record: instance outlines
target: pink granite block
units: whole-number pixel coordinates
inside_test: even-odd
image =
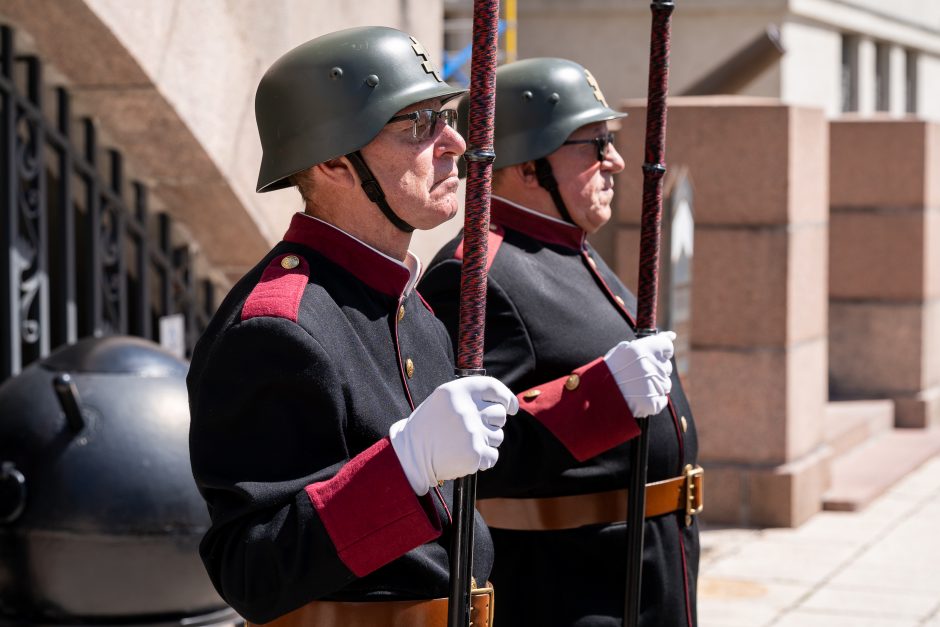
[[[791,345],[787,352],[786,375],[786,459],[791,460],[799,458],[817,449],[824,440],[824,422],[828,397],[828,341],[825,337],[814,340],[801,342]]]
[[[890,301],[921,299],[925,296],[925,274],[928,270],[925,230],[926,212],[916,209],[903,209],[899,210],[875,209],[842,210],[834,209],[831,216],[830,245],[830,278],[829,293],[832,298]]]
[[[786,307],[787,325],[786,336],[789,343],[818,339],[826,335],[828,330],[828,256],[829,234],[827,225],[823,223],[807,223],[790,229],[788,248],[787,300]]]
[[[789,178],[788,205],[788,219],[789,223],[819,225],[827,222],[829,210],[829,123],[822,109],[799,107],[790,107],[788,111],[789,116],[788,167],[786,174]]]
[[[788,270],[790,250],[790,234],[785,228],[757,229],[733,229],[703,228],[696,231],[695,240],[693,295],[693,340],[696,344],[722,347],[782,346],[786,344],[790,312],[788,301]]]
[[[834,207],[903,207],[922,208],[927,204],[926,153],[927,123],[919,120],[894,120],[853,118],[832,121],[830,128],[830,204]]]
[[[695,375],[688,386],[690,397],[695,399],[694,409],[698,428],[700,457],[705,460],[727,463],[762,464],[779,464],[787,461],[787,358],[786,351],[775,349],[749,351],[710,349],[697,349],[693,347],[691,367]]]
[[[924,384],[924,307],[918,304],[871,303],[864,302],[830,301],[829,373],[831,386],[836,396],[841,398],[890,396],[916,393]]]
[[[822,509],[823,496],[829,487],[831,479],[830,471],[831,461],[830,451],[826,446],[818,449],[790,463],[766,470],[755,469],[749,473],[749,524],[762,526],[795,527],[800,525]]]
[[[794,221],[823,222],[827,208],[828,126],[822,111],[786,106],[769,99],[722,97],[670,98],[666,146],[666,164],[682,164],[689,167],[695,182],[695,213],[698,224],[784,224]],[[643,138],[645,119],[645,101],[627,100],[623,108],[630,113],[618,135],[618,148],[626,161],[626,170],[618,176],[617,212],[620,222],[638,223],[642,193]]]
[[[935,428],[940,427],[940,386],[935,386],[920,391],[913,395],[895,396],[893,399],[895,407],[895,423],[897,427],[906,428]]]

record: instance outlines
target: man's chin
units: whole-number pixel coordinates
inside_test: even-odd
[[[429,211],[425,218],[420,221],[420,223],[415,225],[417,229],[424,230],[429,230],[448,222],[454,218],[458,208],[456,198],[453,203],[443,203],[437,206],[431,211]]]

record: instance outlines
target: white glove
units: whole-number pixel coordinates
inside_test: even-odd
[[[608,351],[604,359],[634,417],[645,417],[657,414],[667,407],[671,384],[672,365],[670,361],[674,353],[673,341],[677,338],[675,332],[667,331],[629,342],[624,340]]]
[[[391,442],[410,485],[418,496],[422,496],[440,481],[458,478],[493,467],[498,459],[497,447],[503,442],[503,428],[508,414],[515,414],[519,407],[517,398],[506,386],[492,377],[472,376],[448,382],[435,389],[408,417],[393,424],[389,431]]]

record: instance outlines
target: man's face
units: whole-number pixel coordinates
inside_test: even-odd
[[[624,169],[624,161],[613,144],[609,144],[603,161],[598,161],[598,150],[594,143],[563,145],[548,157],[562,197],[574,223],[588,233],[594,233],[610,219],[613,194],[613,175]],[[588,140],[604,136],[611,132],[606,121],[583,126],[570,135],[568,140]]]
[[[361,151],[385,193],[388,204],[397,215],[417,229],[430,229],[454,217],[458,207],[456,192],[458,187],[457,159],[466,150],[466,144],[459,134],[440,119],[427,139],[415,138],[413,120],[401,120],[386,125],[376,138]],[[400,111],[400,115],[423,109],[441,110],[440,100],[434,99],[414,104]]]

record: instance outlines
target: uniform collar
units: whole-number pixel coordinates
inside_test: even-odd
[[[290,225],[284,237],[284,241],[303,245],[318,252],[334,263],[344,268],[374,290],[396,298],[409,295],[420,275],[421,265],[420,260],[409,251],[404,264],[385,254],[339,228],[329,223],[304,213],[298,212],[293,217]]]
[[[577,250],[582,249],[586,233],[577,226],[561,220],[535,211],[498,196],[491,196],[491,221],[501,226],[524,233],[544,243],[558,245]]]

